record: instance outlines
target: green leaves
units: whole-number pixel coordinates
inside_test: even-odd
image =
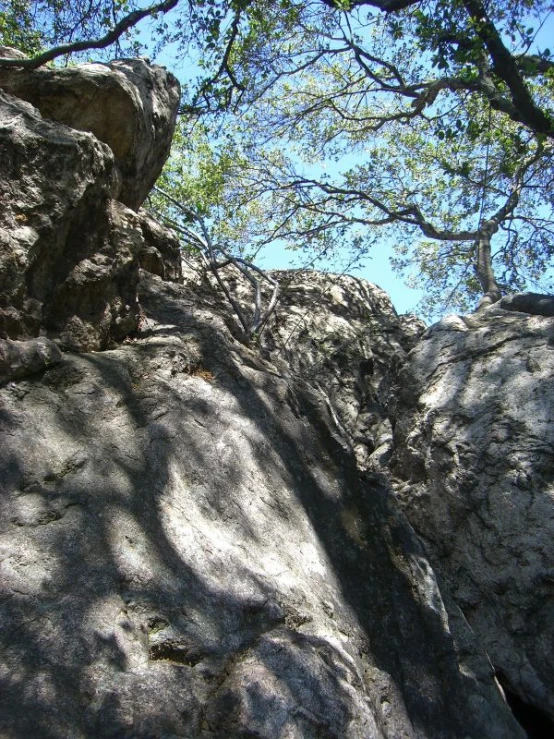
[[[532,166],[522,175],[522,164],[536,148],[533,134],[513,116],[507,87],[490,73],[474,21],[461,3],[432,2],[401,15],[382,16],[371,11],[345,17],[305,11],[298,16],[303,35],[286,36],[282,27],[266,20],[247,56],[268,32],[273,34],[264,42],[267,56],[258,68],[249,56],[249,74],[253,85],[263,78],[264,93],[250,97],[253,106],[240,135],[252,141],[262,138],[265,146],[287,151],[294,165],[294,174],[272,174],[289,197],[290,229],[300,243],[345,246],[363,251],[381,239],[392,238],[407,251],[394,264],[427,287],[430,311],[449,301],[465,307],[478,296],[481,287],[474,274],[475,242],[483,223],[498,216],[500,224],[512,225],[493,234],[495,264],[501,272],[511,276],[505,286],[517,286],[533,259],[540,261],[546,242],[537,235],[545,232],[536,214],[547,205],[543,192],[537,186],[539,167]],[[530,81],[530,89],[547,109],[552,109],[553,94]],[[511,19],[509,10],[495,15],[505,27]],[[544,171],[552,173],[551,155],[543,161]]]
[[[160,14],[152,26],[157,52],[170,44],[176,59],[193,58],[198,81],[189,80],[188,111],[210,111],[203,120],[181,122],[160,184],[186,211],[153,196],[152,206],[191,234],[196,214],[208,225],[213,238],[236,252],[252,253],[265,244],[279,243],[320,255],[349,247],[353,259],[389,237],[403,249],[395,266],[425,284],[435,310],[441,301],[467,305],[481,288],[473,275],[476,242],[486,223],[491,223],[492,260],[507,289],[536,274],[532,264],[549,265],[553,232],[552,197],[554,178],[551,146],[554,116],[554,68],[550,50],[534,38],[549,10],[548,0],[490,0],[431,0],[386,14],[363,3],[287,0],[182,0],[170,16]],[[6,42],[28,50],[73,36],[92,37],[138,6],[138,0],[78,0],[69,4],[56,0],[0,0],[0,33]],[[121,39],[126,49],[147,37]]]
[[[0,0],[0,45],[16,48],[28,55],[33,55],[41,51],[42,37],[41,32],[35,24],[31,6],[30,0],[12,0],[8,1]]]

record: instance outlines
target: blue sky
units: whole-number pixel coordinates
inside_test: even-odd
[[[413,312],[417,303],[423,296],[422,291],[412,289],[406,286],[401,278],[392,271],[389,260],[392,255],[392,245],[383,240],[383,243],[374,249],[369,257],[365,259],[363,269],[349,270],[350,273],[376,284],[389,294],[398,313],[408,313]],[[265,250],[259,260],[260,266],[269,269],[282,269],[303,267],[305,263],[305,257],[297,252],[288,251],[280,245],[276,244]],[[333,271],[342,271],[341,267],[333,269],[333,265],[321,263],[318,268],[327,268]]]
[[[393,254],[392,244],[384,240],[364,261],[362,267],[348,272],[376,284],[389,294],[398,313],[404,313],[415,312],[416,305],[423,296],[423,291],[412,289],[405,285],[404,280],[392,271],[389,261]],[[266,269],[276,269],[305,268],[306,258],[303,254],[285,249],[282,244],[276,243],[264,250],[257,260],[260,266]],[[156,63],[164,65],[173,72],[183,82],[192,81],[201,71],[193,63],[182,61],[175,63],[175,57],[172,53],[171,47],[167,47],[155,59]],[[329,262],[320,261],[314,268],[342,272],[345,266],[338,266]]]
[[[376,284],[389,294],[398,313],[406,313],[415,312],[416,305],[423,296],[422,291],[409,288],[399,276],[392,271],[389,261],[393,254],[392,244],[385,240],[365,259],[361,268],[346,271]],[[304,268],[306,264],[306,256],[300,253],[288,250],[281,244],[276,243],[265,249],[256,262],[265,269],[277,269]],[[171,54],[171,49],[166,49],[155,59],[157,63],[162,64],[175,73],[181,81],[192,80],[199,71],[194,65],[181,61],[178,65],[174,64]],[[315,268],[343,272],[345,266],[333,264],[329,262],[319,261]]]
[[[380,286],[389,294],[398,313],[416,312],[417,302],[425,295],[422,291],[409,288],[401,277],[394,273],[390,264],[390,259],[393,255],[393,244],[387,241],[383,233],[383,241],[376,246],[362,264],[361,268],[348,271]],[[285,249],[282,244],[275,243],[263,251],[257,261],[260,266],[269,269],[303,268],[306,264],[306,255]],[[198,76],[199,68],[192,62],[176,64],[171,48],[167,48],[154,60],[158,63],[163,64],[173,71],[183,83]],[[554,41],[554,22],[551,15],[535,40],[538,46],[552,45]],[[319,261],[315,268],[341,272],[345,267]],[[147,31],[142,38],[146,41]],[[166,18],[170,22],[171,14]]]

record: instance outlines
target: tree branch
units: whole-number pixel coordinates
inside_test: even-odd
[[[105,48],[115,42],[127,31],[135,26],[146,17],[161,13],[166,13],[177,5],[181,0],[163,0],[165,1],[141,10],[133,11],[123,18],[104,36],[98,39],[86,40],[69,43],[54,47],[43,53],[29,59],[14,58],[0,58],[0,68],[16,67],[33,70],[61,56],[90,49],[98,49]]]
[[[489,75],[482,79],[480,87],[493,108],[509,115],[511,119],[527,126],[533,131],[554,138],[554,120],[536,104],[525,82],[525,76],[533,76],[545,73],[554,68],[554,62],[535,55],[514,56],[506,47],[499,32],[487,13],[484,4],[479,0],[462,0],[462,4],[474,25],[475,32],[487,51],[492,61],[494,74],[505,83],[510,93],[511,100],[506,99]],[[373,7],[385,12],[396,12],[420,4],[420,0],[350,0],[347,9],[365,6]],[[450,37],[441,38],[467,47],[467,40]],[[321,0],[325,5],[336,8],[340,6],[335,0]]]
[[[188,243],[192,245],[200,252],[226,298],[232,307],[240,323],[246,341],[250,341],[254,335],[260,336],[268,321],[276,308],[279,291],[279,283],[268,275],[260,268],[244,259],[235,256],[220,244],[214,244],[209,230],[203,217],[192,208],[182,203],[162,188],[154,185],[154,190],[167,199],[189,218],[193,218],[198,225],[202,233],[202,238],[190,231],[195,239],[191,240],[189,234],[185,232],[189,238]],[[252,321],[248,320],[241,306],[232,294],[228,286],[220,275],[220,270],[232,264],[251,285],[254,291],[254,311]],[[262,291],[260,281],[252,273],[257,274],[271,285],[272,291],[267,307],[263,310],[262,301]],[[218,261],[217,256],[219,252],[224,258],[224,262]],[[181,233],[185,230],[179,229]]]
[[[517,120],[530,128],[537,133],[541,133],[554,138],[554,123],[550,117],[536,105],[518,67],[516,59],[505,46],[499,33],[494,24],[487,15],[484,5],[478,0],[461,0],[468,14],[474,23],[476,33],[486,48],[492,60],[494,73],[504,81],[510,91],[512,101],[518,114]]]
[[[436,240],[447,241],[468,241],[476,238],[478,231],[454,231],[438,229],[426,219],[417,205],[409,204],[399,209],[393,209],[378,199],[361,190],[354,188],[347,188],[339,187],[309,179],[298,179],[289,186],[302,186],[315,187],[328,194],[342,197],[346,196],[352,198],[356,201],[365,201],[387,215],[387,222],[402,222],[417,227],[428,237]],[[366,222],[361,218],[358,222]]]
[[[419,3],[422,0],[350,0],[347,9],[363,6],[370,6],[386,12],[393,12],[405,9]],[[322,0],[323,3],[329,7],[334,8],[339,8],[343,5],[335,0]]]

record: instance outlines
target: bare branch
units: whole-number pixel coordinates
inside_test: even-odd
[[[350,9],[361,6],[370,6],[386,12],[393,12],[405,9],[414,5],[419,4],[420,0],[349,0],[348,9]],[[322,0],[325,5],[334,8],[339,8],[339,3],[335,0]]]
[[[145,18],[160,13],[165,13],[177,6],[180,0],[163,0],[165,1],[141,10],[133,11],[123,18],[104,36],[98,39],[78,41],[57,46],[43,53],[31,58],[0,58],[0,68],[16,67],[33,70],[63,55],[84,51],[90,49],[100,49],[105,48],[116,42],[124,33],[135,26]]]
[[[474,239],[477,235],[477,231],[454,231],[437,229],[429,220],[425,218],[418,206],[413,204],[408,204],[398,209],[391,208],[382,201],[360,189],[334,186],[330,184],[307,179],[299,179],[289,185],[315,187],[328,194],[336,196],[353,198],[353,202],[367,202],[388,216],[386,221],[380,223],[400,222],[417,227],[428,237],[436,240],[453,241],[465,241]],[[359,219],[360,222],[368,222],[364,219]]]
[[[208,95],[207,91],[225,74],[229,78],[231,85],[226,92],[226,98],[225,107],[229,107],[231,103],[233,91],[237,90],[242,94],[246,89],[243,84],[238,81],[234,72],[230,64],[230,57],[234,43],[238,35],[242,11],[239,6],[232,20],[226,45],[221,62],[218,69],[212,77],[204,81],[200,89],[196,94],[191,106],[189,106],[180,112],[189,112],[202,109],[198,106],[199,99],[203,97],[207,99]]]
[[[536,105],[530,92],[522,76],[516,60],[506,47],[497,29],[488,16],[484,6],[479,0],[463,0],[463,4],[468,14],[475,23],[475,30],[491,57],[495,74],[504,81],[510,91],[512,101],[517,113],[518,117],[514,119],[528,126],[534,131],[554,138],[554,121]]]
[[[188,243],[200,252],[226,298],[232,307],[240,323],[245,340],[249,342],[255,335],[260,336],[276,308],[279,291],[279,283],[268,275],[259,267],[244,259],[233,255],[223,245],[214,243],[204,218],[193,208],[182,203],[162,188],[155,186],[154,190],[164,197],[189,218],[193,219],[198,225],[202,233],[202,239],[191,230],[179,228],[180,233],[185,233]],[[248,320],[240,304],[234,297],[225,281],[219,272],[230,265],[234,266],[238,271],[250,284],[254,291],[254,311],[252,320]],[[267,306],[264,310],[262,303],[263,298],[260,279],[254,275],[258,275],[264,280],[268,282],[272,289],[271,295]],[[224,257],[224,261],[218,261],[218,253]]]

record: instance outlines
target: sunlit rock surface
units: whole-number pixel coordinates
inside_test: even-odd
[[[552,579],[552,390],[553,302],[550,296],[514,295],[472,317],[452,317],[427,330],[415,317],[397,315],[383,290],[351,276],[280,272],[280,303],[265,332],[244,346],[230,304],[190,259],[183,275],[177,238],[143,212],[136,213],[166,156],[179,94],[172,76],[140,59],[82,69],[1,72],[0,81],[34,104],[0,91],[0,610],[0,735],[11,739],[97,737],[140,739],[374,739],[509,739],[524,736],[499,688],[544,712],[552,710]],[[230,266],[225,278],[246,315],[251,308],[251,289]]]
[[[352,276],[313,272],[308,274],[299,270],[278,273],[281,290],[281,298],[275,319],[270,322],[262,341],[263,347],[272,359],[285,359],[293,371],[322,392],[332,413],[354,452],[361,469],[380,469],[391,451],[392,431],[384,402],[387,387],[398,368],[425,329],[425,325],[414,316],[398,316],[387,293],[377,286]]]
[[[554,323],[551,297],[526,294],[504,299],[500,306],[546,313],[546,317],[495,306],[467,317],[451,316],[430,328],[409,356],[394,391],[395,427],[393,470],[397,478],[397,495],[407,516],[427,545],[426,549],[445,586],[484,645],[505,687],[526,702],[554,715],[554,408]]]
[[[279,295],[277,308],[256,346],[263,356],[275,363],[283,363],[296,376],[323,393],[329,410],[346,443],[355,454],[360,470],[381,470],[392,449],[392,430],[386,407],[389,387],[396,372],[425,329],[425,324],[415,316],[397,314],[387,293],[375,285],[354,276],[301,270],[283,270],[270,273],[279,283]],[[251,314],[253,296],[250,284],[231,268],[222,275],[247,315]],[[203,280],[205,297],[213,303],[216,299],[231,331],[236,330],[237,322],[232,313],[218,297],[217,283],[212,278]],[[198,271],[185,268],[185,281],[198,295],[200,288]],[[263,307],[269,303],[269,291],[265,289]]]
[[[22,340],[45,334],[66,350],[85,351],[104,349],[136,330],[139,316],[137,294],[140,261],[167,279],[180,280],[180,258],[176,238],[143,214],[139,215],[125,204],[138,208],[158,175],[168,153],[179,96],[177,81],[163,69],[139,60],[128,60],[107,65],[86,65],[58,70],[41,69],[34,72],[14,69],[0,70],[0,87],[15,91],[41,108],[0,90],[0,143],[3,151],[0,172],[0,338]]]
[[[2,568],[0,732],[11,737],[231,737],[367,739],[371,737],[523,737],[493,680],[491,668],[462,617],[446,610],[432,570],[405,519],[391,504],[390,492],[377,478],[360,479],[354,458],[321,393],[232,339],[220,311],[201,293],[147,276],[140,291],[145,321],[137,338],[110,352],[70,355],[35,378],[9,383],[0,391],[2,454],[0,471]]]
[[[43,117],[92,134],[112,150],[120,174],[121,184],[117,199],[134,210],[138,210],[158,177],[169,153],[180,97],[179,82],[165,68],[149,64],[145,59],[124,59],[105,64],[85,64],[61,68],[41,68],[31,71],[15,68],[0,69],[0,85],[5,91],[31,103],[40,111]]]

